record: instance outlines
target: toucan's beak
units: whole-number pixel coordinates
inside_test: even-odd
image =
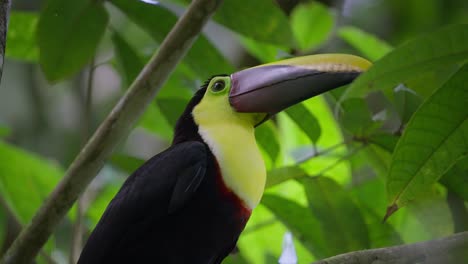
[[[290,59],[246,69],[232,74],[231,79],[232,86],[230,91],[229,98],[230,104],[237,112],[258,113],[264,113],[272,115],[304,100],[352,82],[358,75],[366,70],[370,67],[371,63],[364,59],[353,55],[337,54],[323,54],[321,55],[312,55]]]

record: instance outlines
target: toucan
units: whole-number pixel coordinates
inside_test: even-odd
[[[341,54],[322,54],[294,58],[242,70],[229,75],[218,75],[211,78],[194,94],[176,124],[172,144],[168,149],[149,159],[128,178],[106,209],[102,217],[88,239],[79,259],[79,264],[114,263],[219,264],[235,247],[239,236],[243,230],[253,210],[260,203],[266,180],[266,168],[255,139],[254,128],[275,114],[304,100],[349,83],[370,66],[370,62],[357,56]]]

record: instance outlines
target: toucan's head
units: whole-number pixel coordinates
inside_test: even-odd
[[[228,75],[222,75],[213,77],[206,86],[206,90],[202,91],[203,96],[194,108],[192,113],[194,117],[205,124],[226,121],[241,121],[244,125],[256,126],[265,121],[268,117],[304,100],[349,83],[372,64],[364,59],[353,55],[335,54],[321,54],[294,58],[250,68]]]

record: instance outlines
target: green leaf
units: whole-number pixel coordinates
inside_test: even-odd
[[[376,122],[372,120],[372,114],[369,109],[367,103],[364,99],[360,98],[352,98],[347,100],[342,103],[342,107],[344,110],[343,114],[340,119],[341,123],[346,130],[355,136],[362,137],[366,137],[378,128],[381,124],[380,122]]]
[[[297,5],[293,10],[291,14],[291,24],[294,35],[300,50],[307,50],[314,49],[323,44],[330,36],[334,23],[334,17],[328,8],[319,2],[313,1],[313,2]]]
[[[119,190],[121,185],[114,184],[110,184],[105,187],[98,195],[91,204],[86,212],[86,216],[90,221],[88,228],[93,229],[98,222],[101,218],[105,210],[111,201]]]
[[[280,54],[282,53],[286,54],[281,47],[269,44],[270,43],[263,43],[244,37],[240,36],[240,42],[248,52],[250,54],[263,63],[267,63],[276,61],[280,58]]]
[[[174,128],[178,119],[184,111],[187,104],[187,100],[179,98],[157,98],[156,103],[160,109],[162,114],[166,119],[171,127]]]
[[[38,20],[38,13],[30,12],[12,11],[10,15],[9,27],[7,34],[7,40],[6,57],[19,60],[30,62],[36,62],[38,59],[38,48],[36,44],[36,28]]]
[[[392,46],[377,37],[358,28],[351,26],[343,26],[338,31],[338,35],[346,42],[357,50],[364,56],[372,61],[376,61],[387,54],[393,49]]]
[[[420,105],[422,102],[421,98],[413,91],[411,89],[407,88],[403,85],[399,85],[394,91],[395,107],[401,119],[402,124],[406,124],[410,118]]]
[[[277,136],[276,128],[270,120],[255,128],[255,136],[258,144],[268,155],[273,165],[276,161],[280,153],[280,145]]]
[[[327,239],[322,231],[321,223],[316,220],[311,213],[311,211],[293,201],[271,194],[265,194],[262,199],[262,204],[268,208],[293,234],[295,238],[299,240],[303,245],[313,253],[316,258],[324,258],[333,254],[326,243]]]
[[[468,156],[466,156],[459,160],[456,164],[452,166],[452,168],[443,175],[440,181],[443,184],[449,189],[455,193],[466,201],[468,201]]]
[[[318,121],[316,117],[307,109],[305,105],[301,103],[302,104],[297,104],[290,107],[285,110],[285,112],[295,123],[308,137],[312,141],[310,142],[316,143],[319,138],[321,133],[321,129]]]
[[[110,160],[111,164],[120,169],[128,173],[132,173],[140,167],[145,161],[142,159],[124,154],[113,154]]]
[[[397,48],[378,61],[365,73],[353,82],[342,97],[341,101],[350,97],[358,97],[373,90],[382,90],[388,92],[399,84],[410,80],[416,76],[422,76],[429,73],[434,70],[446,67],[451,67],[456,64],[461,64],[468,59],[468,25],[452,25],[440,30],[426,34],[408,42]]]
[[[5,125],[0,124],[0,138],[9,136],[11,133],[11,129]]]
[[[221,24],[239,33],[256,40],[263,42],[280,45],[291,46],[292,33],[286,16],[274,2],[270,0],[258,0],[254,1],[244,0],[225,0],[221,5],[219,9],[215,14],[214,19]]]
[[[359,209],[345,190],[333,180],[327,177],[307,177],[300,180],[305,189],[306,195],[309,202],[309,207],[314,215],[321,223],[322,229],[325,235],[329,240],[334,253],[340,253],[362,249],[369,248],[370,246],[369,236],[366,224],[362,215]]]
[[[156,104],[150,104],[146,109],[138,125],[145,129],[146,131],[157,135],[162,138],[167,140],[171,140],[173,135],[173,127],[170,126],[166,119],[161,112],[159,108]]]
[[[395,149],[387,180],[387,190],[390,204],[389,215],[398,208],[405,205],[427,189],[434,183],[456,162],[468,154],[468,112],[465,108],[468,104],[468,89],[466,85],[468,73],[468,65],[464,65],[451,79],[424,102],[410,120]]]
[[[57,81],[69,77],[79,71],[82,67],[88,63],[95,53],[99,42],[103,35],[108,22],[108,15],[101,1],[88,0],[74,1],[49,0],[41,14],[38,24],[37,37],[39,48],[39,61],[46,76],[49,81]]]
[[[300,167],[296,166],[286,166],[288,167],[284,167],[270,170],[267,174],[267,179],[265,188],[269,188],[286,181],[292,179],[297,179],[308,176]]]
[[[125,77],[124,79],[125,87],[129,87],[129,86],[138,75],[145,65],[143,60],[137,52],[118,32],[114,31],[111,37],[114,45],[115,54],[117,61],[118,65]]]
[[[368,138],[368,142],[378,146],[390,153],[393,153],[395,147],[397,143],[399,138],[397,136],[389,134],[383,133],[377,133],[372,135]]]
[[[175,24],[178,18],[170,11],[161,5],[148,4],[141,1],[115,0],[109,1],[118,8],[130,18],[135,23],[148,33],[156,42],[161,43]],[[233,68],[224,58],[217,49],[204,36],[200,35],[186,55],[183,61],[200,77],[204,79],[216,74],[233,72]]]
[[[22,224],[27,223],[32,217],[41,204],[57,183],[64,171],[56,165],[38,156],[8,144],[0,141],[0,160],[9,162],[0,162],[0,191],[2,196],[18,218]]]

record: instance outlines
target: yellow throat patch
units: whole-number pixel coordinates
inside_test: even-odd
[[[266,178],[266,171],[263,159],[257,145],[254,132],[254,125],[263,117],[258,114],[242,113],[236,112],[231,108],[228,97],[230,86],[230,77],[227,76],[223,77],[214,77],[210,82],[203,98],[199,104],[193,109],[192,114],[195,121],[199,128],[199,133],[214,155],[218,162],[221,170],[222,177],[226,186],[232,191],[251,209],[255,208],[258,204],[263,194]],[[215,85],[219,81],[223,82],[226,86],[223,90],[217,91]]]

